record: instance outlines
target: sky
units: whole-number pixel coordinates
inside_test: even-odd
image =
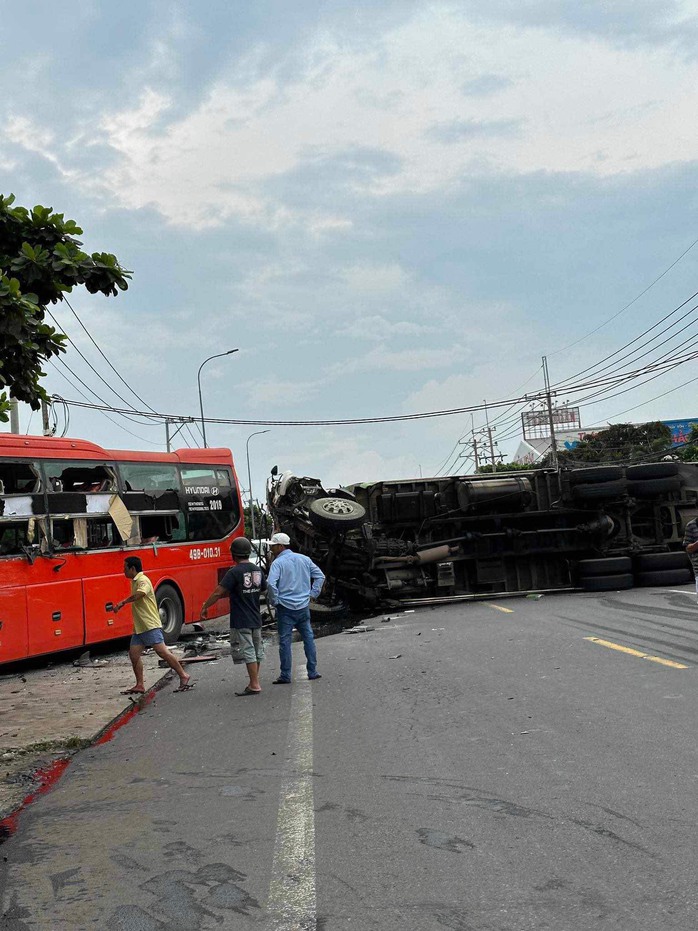
[[[496,407],[496,402],[543,390],[542,355],[547,356],[551,383],[565,382],[610,356],[604,375],[633,358],[623,347],[698,292],[696,103],[698,3],[675,0],[462,0],[456,4],[416,0],[277,0],[192,2],[71,0],[60,5],[36,0],[29,4],[4,4],[0,88],[0,190],[24,205],[46,204],[79,222],[86,251],[111,251],[134,275],[128,291],[113,299],[74,291],[70,302],[104,355],[100,354],[66,306],[52,310],[73,343],[62,365],[46,366],[45,389],[70,400],[101,403],[145,409],[125,383],[156,412],[198,416],[197,370],[207,357],[235,347],[238,353],[208,362],[200,374],[206,416],[250,420],[302,420],[382,417],[492,403],[487,415],[501,454],[510,458],[520,442],[519,408]],[[487,423],[481,413],[376,425],[276,427],[247,441],[260,425],[208,425],[208,444],[231,447],[245,488],[248,448],[254,494],[260,498],[271,466],[321,478],[328,485],[471,471],[466,442]],[[644,385],[639,380],[587,401],[581,408],[582,425],[698,417],[698,363],[688,361]],[[164,424],[72,407],[67,432],[111,448],[164,449]],[[694,300],[670,319],[688,327],[669,348],[692,335]],[[21,431],[39,432],[39,417],[21,408]],[[176,442],[201,442],[196,426],[190,426]],[[579,390],[554,400],[573,403],[594,392]],[[57,407],[59,433],[66,427],[64,408]],[[654,358],[638,352],[637,368]]]

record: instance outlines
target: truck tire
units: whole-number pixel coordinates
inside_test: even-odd
[[[688,555],[684,552],[673,552],[653,553],[637,554],[632,561],[636,572],[660,571],[665,571],[677,569],[690,569],[690,561]]]
[[[572,489],[572,493],[574,498],[581,501],[606,499],[619,497],[625,493],[627,488],[627,482],[622,478],[611,481],[577,484]]]
[[[160,615],[165,643],[169,645],[176,643],[180,634],[184,617],[183,606],[179,594],[173,586],[166,583],[158,587],[156,594],[156,601]]]
[[[587,591],[611,591],[624,590],[632,588],[634,584],[634,579],[632,573],[621,573],[619,574],[611,574],[580,579],[580,586]]]
[[[359,527],[365,522],[366,512],[362,505],[348,499],[331,497],[333,498],[320,498],[312,501],[309,506],[309,519],[314,526],[320,529],[343,531]]]
[[[569,472],[569,480],[571,485],[585,484],[603,482],[615,481],[623,478],[623,469],[619,466],[597,466],[599,467],[582,468],[574,469]]]
[[[309,607],[310,617],[312,624],[322,624],[338,622],[345,619],[349,616],[349,606],[344,602],[340,601],[332,604],[317,603],[311,601]]]
[[[642,498],[649,498],[668,493],[675,493],[681,490],[682,481],[678,476],[669,476],[671,477],[649,479],[638,481],[634,481],[629,484],[629,493],[635,497]]]
[[[666,478],[677,475],[679,470],[678,463],[673,461],[669,462],[648,463],[628,466],[626,469],[626,476],[629,481],[640,481],[652,479]]]
[[[630,557],[625,557],[621,556],[582,560],[578,562],[577,567],[580,578],[587,578],[596,577],[613,574],[624,574],[632,572],[632,561]]]
[[[636,578],[637,585],[646,587],[653,586],[661,586],[680,585],[689,583],[693,581],[693,575],[689,568],[677,569],[658,571],[649,571],[637,573]]]

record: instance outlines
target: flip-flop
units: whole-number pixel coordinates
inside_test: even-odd
[[[119,693],[122,695],[145,695],[145,689],[130,688],[130,689],[123,690]]]
[[[239,697],[242,697],[252,695],[258,695],[261,693],[261,689],[257,690],[253,690],[248,687],[246,687],[243,691],[234,693]]]
[[[194,688],[196,683],[188,683],[184,685],[181,685],[173,691],[176,693],[183,692]]]

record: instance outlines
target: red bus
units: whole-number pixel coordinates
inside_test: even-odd
[[[125,636],[131,632],[131,611],[112,613],[111,606],[130,592],[122,571],[125,556],[138,555],[155,588],[167,643],[175,642],[183,624],[198,620],[200,606],[231,564],[229,549],[232,539],[244,533],[242,504],[231,452],[226,449],[181,449],[171,453],[107,450],[84,440],[0,434],[0,664]],[[225,602],[218,601],[219,614],[225,613]]]

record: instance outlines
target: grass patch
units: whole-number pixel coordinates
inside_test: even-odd
[[[49,740],[39,741],[18,749],[12,752],[23,755],[32,754],[54,752],[58,752],[64,750],[79,750],[90,746],[91,740],[87,738],[83,738],[76,736],[54,740]]]

